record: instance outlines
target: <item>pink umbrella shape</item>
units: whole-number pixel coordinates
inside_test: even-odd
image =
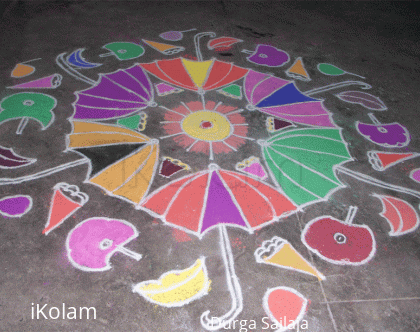
[[[325,108],[323,104],[323,100],[311,97],[310,95],[353,84],[362,85],[362,89],[370,88],[370,86],[362,82],[354,81],[349,81],[318,88],[304,92],[299,91],[294,82],[286,80],[270,75],[250,70],[246,76],[244,82],[244,89],[246,97],[249,103],[247,106],[247,110],[258,110],[264,113],[278,117],[282,119],[306,125],[324,127],[336,127],[329,112]]]
[[[237,172],[220,169],[216,164],[210,164],[208,170],[195,173],[169,183],[148,196],[141,205],[140,208],[160,219],[166,224],[192,234],[200,238],[211,229],[218,228],[220,233],[220,245],[225,265],[227,282],[231,295],[232,301],[230,311],[220,317],[210,319],[209,311],[204,312],[201,317],[201,323],[207,330],[216,330],[225,326],[241,312],[243,307],[241,287],[235,273],[233,257],[227,231],[228,226],[242,228],[250,233],[292,213],[296,210],[296,206],[284,195],[272,187],[252,177],[241,174]],[[250,200],[254,204],[249,204]]]

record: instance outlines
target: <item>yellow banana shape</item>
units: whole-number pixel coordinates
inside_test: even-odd
[[[138,293],[149,301],[156,304],[167,307],[175,307],[182,306],[207,294],[211,282],[208,278],[207,270],[205,264],[205,258],[200,258],[190,267],[184,270],[173,270],[165,273],[157,280],[151,280],[142,282],[135,285],[134,284],[133,291]]]

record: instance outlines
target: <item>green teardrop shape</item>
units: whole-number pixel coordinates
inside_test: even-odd
[[[331,75],[335,76],[338,75],[342,75],[346,72],[339,68],[331,64],[324,63],[320,63],[319,65],[318,63],[318,70],[322,73],[327,75]]]

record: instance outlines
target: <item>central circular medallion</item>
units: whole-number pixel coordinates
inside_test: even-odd
[[[194,138],[206,141],[220,141],[228,137],[231,133],[231,125],[227,118],[218,112],[205,110],[201,110],[190,114],[186,116],[182,122],[182,128],[187,135]]]

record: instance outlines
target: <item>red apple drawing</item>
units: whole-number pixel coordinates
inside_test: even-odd
[[[347,216],[346,221],[341,221],[329,216],[323,216],[310,221],[305,227],[302,233],[301,238],[302,242],[313,252],[323,259],[333,264],[346,265],[359,265],[364,264],[373,258],[376,251],[376,243],[373,233],[369,227],[365,225],[353,225],[352,221],[357,211],[357,207],[351,207]]]

